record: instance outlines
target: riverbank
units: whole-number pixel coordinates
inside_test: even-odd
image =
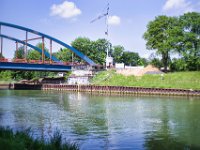
[[[34,150],[39,149],[45,149],[52,150],[56,149],[63,150],[78,150],[78,148],[76,144],[67,144],[69,143],[62,144],[62,138],[61,134],[57,133],[56,132],[52,138],[51,138],[49,142],[45,142],[44,139],[32,139],[34,138],[30,136],[29,130],[27,130],[19,132],[19,131],[15,133],[11,130],[12,129],[0,127],[0,149],[5,150],[25,150],[25,149],[29,150],[34,149]]]
[[[58,84],[24,84],[16,83],[14,84],[9,84],[3,85],[5,84],[0,84],[0,90],[4,90],[8,89],[15,90],[48,90],[67,91],[81,92],[98,93],[103,93],[111,95],[114,94],[127,95],[134,94],[153,95],[159,95],[178,96],[200,96],[200,90],[184,89],[163,88],[148,88],[138,87],[118,86],[113,86],[85,85],[78,85]]]
[[[199,71],[193,72],[181,72],[169,73],[160,75],[156,74],[147,74],[140,77],[132,76],[134,75],[129,76],[125,76],[120,74],[117,74],[115,70],[110,70],[106,71],[103,71],[99,73],[93,78],[92,83],[92,84],[104,86],[124,86],[150,88],[164,88],[177,89],[200,90],[200,73]]]
[[[53,90],[68,91],[83,92],[98,93],[102,93],[111,94],[109,95],[116,93],[121,95],[140,94],[152,95],[156,95],[181,96],[200,96],[200,90],[194,90],[180,89],[154,88],[149,88],[135,87],[117,86],[107,86],[89,85],[74,85],[56,84],[43,84],[42,86],[42,90]]]

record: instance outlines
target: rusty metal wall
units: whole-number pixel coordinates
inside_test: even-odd
[[[53,84],[43,84],[42,89],[45,90],[55,90],[68,91],[87,92],[93,92],[106,93],[113,94],[111,93],[128,94],[140,94],[159,95],[175,95],[192,96],[200,96],[200,90],[193,90],[175,89],[168,89],[152,88],[134,87],[115,86],[106,86],[88,85],[71,85]]]

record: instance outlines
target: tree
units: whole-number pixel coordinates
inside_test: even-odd
[[[82,37],[80,37],[76,39],[71,43],[72,46],[94,61],[94,62],[98,64],[102,64],[105,63],[106,53],[106,49],[107,51],[108,46],[111,47],[111,46],[111,42],[110,44],[106,39],[99,39],[95,41],[92,41],[88,38]],[[112,49],[110,48],[109,54],[110,53],[111,55],[111,51]],[[78,59],[78,61],[83,61],[79,59]]]
[[[28,49],[28,54],[27,59],[30,60],[40,60],[41,59],[41,55],[38,51],[31,49],[29,51]]]
[[[109,50],[108,53],[109,57],[112,53],[112,45],[108,40],[104,39],[99,39],[95,41],[94,41],[96,49],[95,52],[96,52],[95,56],[96,54],[97,63],[101,64],[105,64],[106,55],[107,51],[107,49]]]
[[[0,80],[5,81],[13,79],[12,78],[12,72],[10,71],[0,71]]]
[[[176,40],[174,39],[176,38],[175,36],[178,31],[179,33],[179,23],[177,18],[173,17],[161,16],[157,16],[154,21],[149,22],[149,23],[147,26],[147,30],[144,34],[143,38],[147,41],[146,45],[148,50],[156,50],[157,54],[161,55],[162,59],[162,62],[164,67],[164,71],[167,71],[167,67],[170,59],[170,52],[175,49]]]
[[[200,68],[200,13],[194,12],[189,12],[191,13],[187,13],[181,16],[179,20],[181,24],[183,35],[179,42],[179,48],[178,50],[184,58],[186,63],[187,63],[187,68],[190,70],[199,70]]]
[[[15,60],[16,59],[24,59],[25,57],[24,46],[19,47],[15,52],[14,55]]]
[[[140,57],[139,57],[138,53],[132,52],[123,52],[122,57],[122,59],[125,65],[135,66],[138,65],[139,61],[140,61]]]
[[[90,53],[91,46],[90,48],[90,46],[91,42],[89,38],[81,37],[76,38],[74,41],[72,41],[71,45],[78,50],[84,54],[88,56]]]
[[[64,62],[71,62],[72,60],[72,52],[68,49],[66,48],[62,49],[62,48],[57,52],[56,51],[55,56],[60,60]]]
[[[41,50],[43,47],[43,42],[42,44],[41,42],[37,44],[36,47],[40,48]],[[49,50],[45,47],[45,43],[44,45],[44,52],[49,52]],[[46,56],[44,56],[45,58],[45,60],[50,60],[50,58]],[[38,53],[40,54],[40,60],[42,60],[42,53]]]
[[[170,64],[170,70],[173,71],[186,71],[187,69],[187,64],[185,62],[184,58],[173,58]]]
[[[122,60],[122,56],[124,51],[124,47],[119,45],[118,46],[114,46],[113,48],[113,52],[112,55],[115,63],[120,63],[124,60]]]

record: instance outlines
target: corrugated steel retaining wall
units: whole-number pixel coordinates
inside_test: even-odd
[[[88,85],[75,85],[49,84],[43,84],[42,89],[45,90],[64,90],[68,91],[87,92],[94,92],[105,93],[109,93],[130,94],[146,94],[169,95],[176,95],[193,96],[200,96],[200,90],[193,90],[175,89],[170,89],[152,88],[134,87],[115,86],[106,86]]]

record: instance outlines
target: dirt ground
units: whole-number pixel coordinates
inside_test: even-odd
[[[116,71],[119,75],[120,74],[127,76],[133,75],[136,76],[143,76],[145,74],[160,74],[164,73],[162,72],[157,68],[151,65],[149,65],[144,68],[136,68],[124,69],[120,69]]]

